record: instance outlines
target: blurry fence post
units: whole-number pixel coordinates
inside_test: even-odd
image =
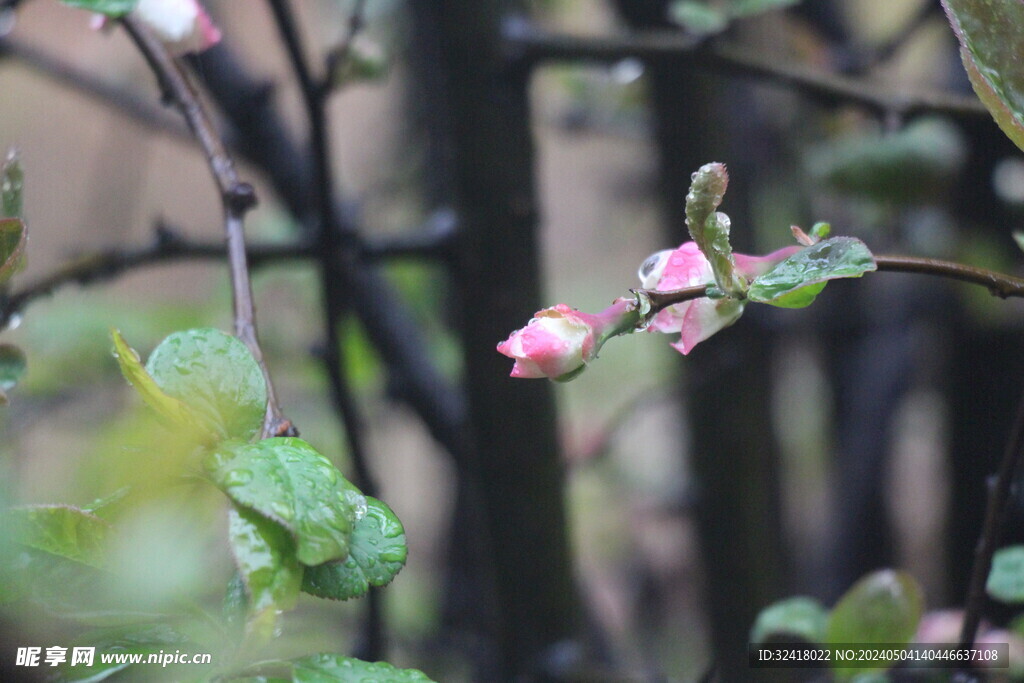
[[[501,45],[501,20],[513,3],[496,0],[445,0],[432,4],[439,36],[455,206],[460,225],[454,270],[472,438],[476,446],[470,476],[477,480],[494,571],[502,679],[537,680],[576,634],[579,609],[572,572],[563,495],[564,474],[555,433],[555,407],[550,382],[517,380],[509,377],[510,362],[494,349],[513,330],[524,325],[541,304],[536,203],[526,69],[512,69]]]

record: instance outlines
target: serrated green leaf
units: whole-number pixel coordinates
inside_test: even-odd
[[[24,222],[18,218],[0,218],[0,285],[8,280],[24,265],[24,251],[27,240],[27,229]]]
[[[1024,603],[1024,545],[1015,545],[1000,549],[993,556],[992,567],[987,580],[986,591],[993,599],[1012,604]]]
[[[129,13],[138,4],[139,0],[60,0],[67,6],[78,8],[116,18]]]
[[[140,395],[145,403],[156,413],[167,426],[186,430],[200,440],[207,440],[222,436],[216,425],[181,400],[166,393],[143,366],[137,352],[129,346],[117,329],[111,329],[111,336],[114,346],[114,355],[124,376]]]
[[[899,646],[909,643],[915,633],[923,611],[923,592],[914,578],[903,572],[891,570],[880,570],[866,576],[853,585],[834,607],[829,617],[826,632],[826,644],[837,645],[852,643],[883,643]],[[888,667],[874,662],[860,662],[841,668],[846,674]]]
[[[188,405],[195,412],[203,416],[206,422],[217,426],[224,438],[248,440],[258,432],[262,424],[267,402],[266,385],[261,369],[244,343],[235,337],[213,328],[200,328],[173,333],[163,340],[151,354],[146,364],[146,370],[164,392]]]
[[[692,33],[698,35],[711,35],[719,33],[728,27],[729,16],[717,8],[698,0],[675,0],[669,7],[669,18]]]
[[[213,482],[237,504],[250,509],[278,523],[290,532],[296,543],[296,556],[301,563],[311,566],[348,556],[349,542],[356,514],[353,504],[360,500],[348,490],[344,478],[331,462],[303,440],[292,437],[275,437],[254,443],[224,442],[206,461],[206,469]]]
[[[0,216],[10,218],[23,218],[23,174],[17,152],[11,149],[0,171]]]
[[[0,343],[0,391],[6,392],[15,387],[25,372],[27,363],[24,353],[19,347],[5,343]]]
[[[1012,1],[972,0],[941,0],[951,25],[961,44],[961,57],[975,91],[1005,134],[1019,147],[1024,149],[1024,65],[1018,57],[1024,50],[1024,4]]]
[[[835,237],[817,243],[799,251],[777,264],[769,271],[753,280],[747,292],[748,300],[788,308],[798,308],[808,306],[823,288],[827,281],[832,279],[860,277],[863,273],[876,270],[877,266],[871,253],[862,241],[850,237]]]
[[[115,506],[123,500],[129,493],[131,489],[127,486],[123,486],[112,493],[108,495],[94,500],[89,504],[82,506],[82,511],[102,517],[111,508]]]
[[[828,611],[816,600],[810,597],[798,596],[779,601],[762,610],[756,619],[751,635],[751,643],[762,643],[773,637],[788,639],[796,637],[811,643],[819,643],[824,642],[828,620]]]
[[[105,521],[80,509],[66,505],[40,505],[15,508],[9,511],[14,540],[22,545],[95,567],[103,567],[102,553],[110,528]]]
[[[308,568],[304,574],[302,590],[318,597],[336,600],[344,600],[365,595],[370,586],[381,587],[391,582],[405,564],[407,553],[406,539],[402,524],[390,508],[384,503],[371,497],[366,497],[366,514],[356,522],[350,541],[349,555],[347,559]]]
[[[247,591],[249,610],[254,616],[267,611],[273,612],[292,609],[296,603],[302,581],[303,569],[295,556],[295,545],[287,530],[275,522],[247,508],[233,506],[229,513],[229,540],[235,561]]]
[[[414,669],[400,669],[386,662],[378,662],[372,663],[336,654],[322,653],[292,660],[294,683],[330,683],[334,682],[353,683],[357,681],[374,681],[378,683],[433,683],[422,671]]]

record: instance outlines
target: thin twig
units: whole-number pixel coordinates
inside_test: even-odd
[[[757,79],[761,82],[790,88],[828,105],[857,104],[881,115],[896,114],[906,117],[927,113],[944,114],[956,119],[974,119],[990,115],[976,98],[941,92],[917,91],[899,91],[870,80],[850,77],[797,65],[787,65],[745,52],[733,45],[708,44],[675,32],[657,32],[609,37],[587,37],[545,33],[518,23],[511,25],[505,36],[510,55],[531,64],[549,61],[588,61],[612,64],[629,56],[651,61],[677,60],[724,74]]]
[[[84,95],[95,102],[126,116],[148,130],[180,139],[192,140],[193,137],[187,129],[168,115],[159,107],[141,99],[125,89],[107,83],[91,73],[10,35],[0,35],[0,59],[5,57],[15,59],[28,68],[64,86]]]
[[[261,433],[262,437],[294,433],[294,428],[281,412],[257,336],[254,306],[246,256],[244,229],[244,217],[256,204],[256,196],[252,185],[240,181],[231,158],[183,71],[158,39],[151,34],[146,27],[131,16],[126,16],[121,22],[155,74],[165,100],[175,105],[184,117],[190,129],[204,150],[210,170],[220,192],[224,213],[224,222],[234,304],[234,332],[245,343],[262,370],[267,388],[267,409]]]
[[[976,548],[967,597],[959,644],[961,648],[968,648],[974,643],[986,597],[985,588],[996,548],[1001,538],[1015,475],[1024,456],[1024,396],[1017,407],[1017,413],[993,488],[989,493],[983,530]]]
[[[316,238],[320,251],[319,259],[325,342],[324,360],[333,402],[341,417],[352,463],[356,471],[357,484],[366,495],[377,496],[377,488],[369,463],[363,436],[364,430],[362,418],[348,382],[340,327],[349,312],[343,287],[342,258],[351,259],[351,255],[343,249],[342,232],[345,225],[338,214],[334,199],[335,184],[331,158],[331,145],[326,115],[326,98],[329,92],[316,81],[306,60],[303,43],[290,4],[285,0],[267,0],[299,83],[310,127],[310,153],[314,166],[314,189],[318,218]],[[379,592],[371,590],[368,596],[362,657],[372,660],[384,657],[385,643],[383,605]],[[361,15],[361,4],[356,8]]]
[[[874,255],[879,271],[928,274],[961,281],[986,287],[992,294],[1001,298],[1024,297],[1024,279],[1000,273],[986,269],[938,259],[893,255]]]

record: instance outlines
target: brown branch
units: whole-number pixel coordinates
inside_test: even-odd
[[[990,115],[976,98],[941,92],[900,90],[863,78],[855,78],[798,65],[786,65],[738,49],[732,45],[711,44],[676,32],[657,32],[609,37],[586,37],[544,33],[517,21],[506,31],[505,38],[511,55],[531,64],[553,61],[585,61],[613,63],[630,56],[647,61],[676,60],[725,74],[748,78],[758,78],[762,82],[794,89],[825,104],[857,104],[881,115],[896,114],[908,116],[926,113],[937,113],[960,119],[974,119]]]
[[[936,259],[895,255],[874,255],[879,271],[914,273],[933,275],[961,281],[986,287],[992,294],[1001,298],[1016,297],[1024,297],[1024,279],[999,273],[983,268],[970,266],[954,262]]]
[[[268,399],[266,415],[261,433],[262,437],[291,433],[295,430],[281,412],[269,373],[257,337],[254,306],[246,256],[244,236],[244,218],[246,213],[256,205],[256,195],[251,185],[240,181],[231,158],[183,71],[158,39],[153,36],[144,25],[129,15],[120,21],[143,55],[156,77],[165,99],[177,107],[205,152],[210,170],[220,192],[224,213],[224,223],[234,303],[234,332],[250,350],[262,370],[266,382]]]
[[[962,649],[973,645],[980,622],[982,609],[986,599],[985,588],[997,545],[1000,541],[1016,473],[1024,456],[1024,396],[1017,407],[1017,413],[993,488],[989,493],[983,530],[976,550],[969,585],[959,644]]]

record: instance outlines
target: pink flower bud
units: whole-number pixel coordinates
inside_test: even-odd
[[[697,344],[735,322],[743,312],[744,302],[729,298],[712,299],[704,297],[673,305],[659,312],[648,327],[648,331],[667,333],[680,332],[680,340],[671,345],[685,355],[689,353]],[[712,285],[716,281],[711,266],[695,242],[690,241],[673,250],[659,252],[646,261],[639,272],[644,288],[666,291],[701,285]],[[751,279],[766,272],[777,263],[801,248],[795,246],[782,249],[763,257],[734,254],[737,272],[744,277]]]
[[[510,376],[521,378],[547,378],[565,380],[570,379],[594,358],[607,337],[624,331],[621,327],[628,323],[632,300],[620,299],[600,314],[586,314],[561,304],[537,312],[527,326],[512,333],[507,340],[497,345],[498,352],[516,360]]]
[[[147,26],[166,46],[173,55],[178,56],[192,52],[200,52],[217,43],[221,38],[221,33],[214,25],[209,16],[197,0],[140,0],[131,14]]]

